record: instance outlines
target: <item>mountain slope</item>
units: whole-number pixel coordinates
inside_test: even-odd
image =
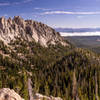
[[[30,20],[25,20],[18,16],[15,16],[13,19],[9,18],[8,20],[4,18],[5,17],[0,18],[0,39],[2,39],[6,44],[10,42],[10,41],[16,39],[14,38],[19,37],[28,41],[32,41],[34,40],[39,43],[43,46],[47,46],[46,47],[51,44],[55,45],[57,43],[61,43],[62,45],[66,45],[68,44],[64,42],[62,38],[59,34],[58,32],[57,32],[53,29],[44,24],[34,21]]]
[[[28,85],[28,79],[32,79],[32,85],[33,95],[37,93],[40,93],[44,95],[49,96],[51,95],[55,97],[60,97],[64,99],[62,100],[77,100],[75,99],[82,100],[95,100],[96,97],[100,98],[100,55],[95,54],[91,51],[74,47],[70,45],[70,46],[61,45],[61,43],[56,43],[56,45],[52,45],[44,46],[39,43],[35,41],[29,41],[33,38],[25,38],[29,36],[30,35],[26,35],[26,33],[22,33],[25,34],[20,37],[16,37],[11,39],[11,41],[7,41],[6,38],[1,37],[0,46],[0,88],[9,88],[13,89],[19,94],[26,100],[29,100]],[[5,36],[6,37],[5,31],[4,31],[3,36]],[[64,43],[69,45],[69,43],[65,42]],[[63,41],[61,37],[59,37],[62,41]],[[7,35],[8,40],[8,35],[9,37],[8,32]],[[28,32],[28,34],[30,30],[29,28]],[[20,31],[21,27],[19,27]],[[7,29],[3,28],[3,30]],[[41,35],[43,34],[45,33],[41,33]]]
[[[22,40],[18,39],[17,40],[13,42],[10,44],[11,48],[6,46],[1,42],[1,52],[2,50],[0,57],[0,86],[1,88],[8,87],[15,90],[18,93],[26,100],[28,100],[28,92],[27,81],[29,76],[32,80],[32,87],[34,92],[32,93],[40,93],[48,96],[52,95],[55,97],[61,97],[65,100],[67,99],[72,100],[73,96],[72,89],[73,87],[73,74],[75,73],[76,82],[78,87],[76,90],[77,90],[77,94],[80,99],[81,100],[92,100],[95,96],[94,92],[95,90],[95,81],[94,76],[95,78],[95,72],[97,72],[98,76],[97,75],[98,81],[98,86],[100,89],[100,74],[99,76],[100,70],[100,57],[94,53],[83,49],[78,49],[65,47],[61,46],[63,45],[51,46],[47,48],[42,47],[41,45],[34,42],[20,41]],[[98,91],[98,95],[100,96],[99,92],[99,88]]]

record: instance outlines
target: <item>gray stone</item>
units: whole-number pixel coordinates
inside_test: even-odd
[[[18,95],[15,91],[8,88],[2,88],[4,89],[0,89],[0,100],[25,100],[21,98],[20,95]]]
[[[42,22],[38,22],[31,20],[25,20],[19,16],[15,16],[13,19],[9,18],[8,20],[4,18],[5,17],[0,18],[0,39],[4,41],[4,43],[8,44],[8,42],[9,44],[11,40],[15,40],[16,38],[14,37],[20,37],[28,41],[32,41],[34,40],[39,43],[43,46],[47,47],[47,46],[52,44],[53,45],[57,45],[55,44],[59,43],[65,46],[68,45],[63,39],[60,35],[60,34],[50,27],[46,25],[41,23]]]

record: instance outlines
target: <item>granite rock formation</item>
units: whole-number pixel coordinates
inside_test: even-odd
[[[18,95],[15,91],[8,88],[2,88],[4,89],[0,89],[0,100],[25,100],[19,96],[21,95]]]
[[[65,43],[63,39],[60,35],[60,34],[50,27],[46,25],[41,23],[42,22],[38,22],[31,20],[25,20],[19,16],[15,16],[13,19],[9,18],[8,19],[4,18],[5,17],[0,18],[0,39],[4,41],[5,44],[6,42],[6,44],[10,42],[11,40],[15,40],[17,38],[15,37],[20,37],[25,40],[32,41],[34,40],[39,43],[43,46],[47,47],[49,45],[56,45],[58,43],[59,45],[59,43],[65,46],[68,45],[66,42]]]

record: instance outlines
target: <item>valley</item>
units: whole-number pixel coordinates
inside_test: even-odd
[[[100,40],[99,42],[100,36],[67,36],[69,37],[64,37],[66,41],[67,40],[77,47],[82,48],[86,48],[91,50],[95,52],[100,54]]]

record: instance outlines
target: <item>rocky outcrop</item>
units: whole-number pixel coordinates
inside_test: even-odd
[[[4,89],[0,89],[0,100],[25,100],[19,96],[21,95],[18,95],[15,91],[8,88],[2,88]],[[42,95],[42,94],[37,93],[33,96],[34,97],[30,99],[35,100],[64,100],[59,97],[55,97],[51,96],[50,97]]]
[[[58,32],[57,32],[53,29],[46,25],[41,23],[42,22],[38,22],[31,20],[25,20],[18,16],[15,16],[12,20],[11,18],[7,19],[3,18],[5,17],[0,18],[0,39],[4,41],[5,43],[9,43],[11,40],[15,40],[17,38],[15,37],[20,37],[24,39],[25,40],[32,41],[34,40],[39,43],[43,46],[47,47],[47,46],[51,44],[53,45],[57,45],[55,44],[59,43],[65,46],[65,45],[69,45],[66,43],[65,43],[63,39]]]
[[[50,97],[42,95],[43,94],[36,93],[34,97],[34,100],[64,100],[59,97],[55,97],[51,96]]]
[[[8,88],[2,88],[4,89],[0,89],[0,100],[25,100],[21,98],[15,91]]]

